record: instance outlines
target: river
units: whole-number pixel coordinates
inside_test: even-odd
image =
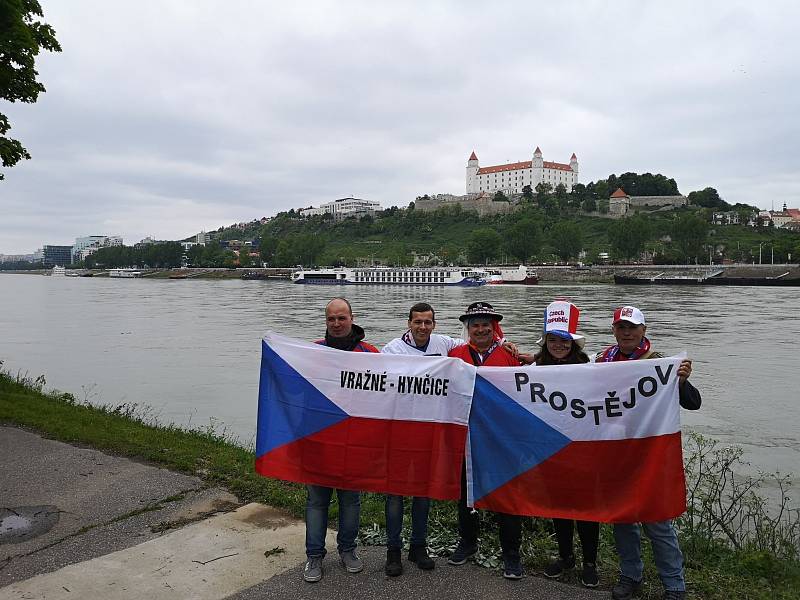
[[[581,308],[580,330],[587,338],[587,351],[597,351],[613,341],[610,329],[611,309],[624,303],[641,307],[648,321],[648,334],[657,349],[670,355],[685,349],[694,362],[692,382],[703,392],[703,408],[697,412],[682,411],[683,427],[725,442],[740,444],[755,469],[788,471],[800,476],[800,372],[795,344],[800,336],[800,298],[794,288],[578,285],[486,286],[481,288],[353,286],[339,288],[298,285],[279,281],[114,279],[0,274],[0,359],[8,372],[46,377],[48,388],[71,392],[79,399],[101,404],[134,404],[146,407],[159,422],[189,427],[212,426],[248,446],[254,443],[261,336],[268,330],[303,339],[318,339],[324,334],[324,305],[333,294],[346,293],[353,305],[356,322],[367,330],[367,340],[380,346],[404,331],[410,304],[427,300],[437,309],[438,332],[460,336],[459,313],[470,301],[490,301],[505,317],[502,324],[508,337],[530,351],[539,335],[544,306],[557,296],[567,297]]]

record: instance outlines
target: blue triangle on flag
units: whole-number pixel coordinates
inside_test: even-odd
[[[553,455],[570,443],[570,439],[522,407],[518,403],[478,374],[476,378],[472,406],[469,421],[470,452],[472,463],[473,499],[477,501]]]
[[[344,411],[332,402],[262,340],[262,355],[259,391],[258,418],[256,445],[256,458],[278,447],[310,435],[342,421],[349,417]]]

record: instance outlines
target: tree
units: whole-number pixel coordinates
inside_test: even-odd
[[[671,229],[671,236],[673,241],[687,263],[693,258],[696,260],[703,252],[703,246],[706,240],[709,229],[709,223],[705,220],[693,213],[685,213],[680,215],[673,221]]]
[[[260,243],[260,255],[263,262],[274,267],[273,263],[277,247],[279,243],[279,238],[268,233],[264,231]]]
[[[690,192],[688,196],[689,203],[702,207],[720,210],[728,210],[731,206],[721,198],[718,193],[717,190],[711,187],[708,187],[703,190]]]
[[[566,261],[578,255],[583,245],[582,232],[580,227],[576,223],[569,221],[561,221],[552,227],[549,234],[549,240],[556,253],[562,260]]]
[[[497,256],[501,242],[501,238],[497,231],[487,228],[474,230],[467,245],[467,252],[469,261],[476,264],[484,264]]]
[[[243,244],[240,249],[238,258],[239,266],[243,268],[250,267],[252,264],[252,260],[250,256],[250,248]]]
[[[309,234],[300,234],[293,239],[291,246],[294,254],[297,258],[299,263],[305,265],[314,265],[319,257],[325,249],[325,241],[322,237],[308,233]]]
[[[495,194],[493,198],[493,201],[498,202],[509,202],[508,198],[502,191],[498,190]]]
[[[620,258],[629,259],[638,257],[644,248],[644,244],[650,236],[650,227],[648,221],[639,216],[629,218],[624,218],[613,222],[609,227],[607,232],[613,254]]]
[[[522,219],[509,227],[505,232],[505,239],[503,243],[503,249],[518,260],[523,263],[539,251],[542,241],[541,230],[538,223],[531,219]]]
[[[525,185],[522,189],[522,195],[524,200],[528,202],[532,201],[533,199],[533,192],[530,185]]]
[[[35,58],[42,49],[53,52],[60,52],[61,48],[55,36],[53,27],[35,18],[44,16],[38,0],[0,0],[0,98],[12,102],[34,103],[45,89],[37,79],[38,73],[35,69]],[[12,167],[21,160],[32,158],[27,150],[19,141],[5,136],[11,127],[7,117],[0,112],[0,155],[3,167]],[[0,172],[0,181],[5,177]]]
[[[587,197],[582,201],[581,205],[581,209],[585,212],[596,212],[598,208],[597,203],[595,199],[591,197]]]

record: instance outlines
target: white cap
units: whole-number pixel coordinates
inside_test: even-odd
[[[631,306],[624,306],[615,310],[612,322],[612,325],[620,321],[626,321],[636,325],[642,325],[646,324],[644,315],[638,308]]]

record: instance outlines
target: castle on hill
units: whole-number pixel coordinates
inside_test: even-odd
[[[466,168],[466,194],[473,194],[490,193],[500,191],[507,195],[522,193],[524,186],[529,185],[533,191],[539,183],[550,183],[554,189],[558,184],[563,184],[568,192],[578,183],[579,163],[574,152],[568,164],[544,161],[541,149],[537,146],[534,152],[532,160],[528,161],[483,167],[479,167],[479,161],[474,151],[469,157]]]

